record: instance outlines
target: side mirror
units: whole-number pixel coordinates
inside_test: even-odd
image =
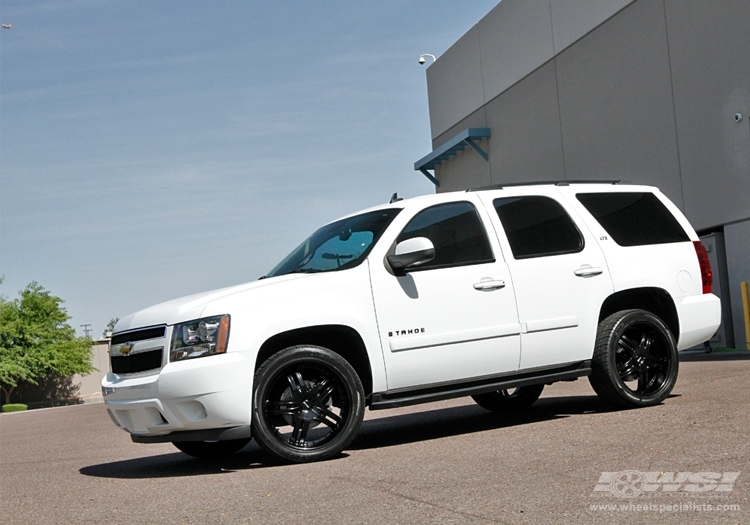
[[[387,256],[387,260],[395,275],[400,276],[405,275],[408,270],[430,261],[435,258],[435,251],[433,243],[428,239],[424,237],[417,237],[400,242],[396,247],[395,254]]]

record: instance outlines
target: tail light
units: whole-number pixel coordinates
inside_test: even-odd
[[[707,294],[712,292],[712,284],[713,278],[711,266],[707,251],[701,242],[702,241],[693,241],[694,245],[699,262],[702,280],[703,293]]]

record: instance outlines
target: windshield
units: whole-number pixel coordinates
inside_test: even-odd
[[[264,277],[270,277],[294,273],[307,273],[333,271],[354,267],[361,263],[393,219],[401,209],[386,209],[349,217],[324,226],[314,233]]]

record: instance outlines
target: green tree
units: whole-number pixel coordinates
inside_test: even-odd
[[[70,318],[62,305],[63,299],[52,295],[36,282],[31,282],[13,302],[0,298],[0,388],[3,392],[6,404],[10,402],[11,396],[19,381],[23,380],[36,384],[51,373],[64,377],[76,374],[85,374],[93,371],[91,350],[92,342],[90,338],[76,337],[74,329],[67,322]]]
[[[114,330],[116,324],[119,320],[119,317],[115,317],[110,320],[105,328],[103,332],[103,337],[108,338],[106,337],[111,337],[112,333]]]

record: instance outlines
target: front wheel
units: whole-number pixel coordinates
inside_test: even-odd
[[[533,404],[540,396],[544,388],[544,384],[540,384],[521,387],[513,389],[496,391],[472,396],[472,399],[481,407],[491,411],[500,412],[510,412],[527,408]]]
[[[600,398],[613,405],[626,408],[650,406],[661,403],[669,394],[676,383],[678,371],[678,354],[675,340],[670,330],[660,318],[648,311],[635,309],[617,312],[600,322],[592,364],[592,375],[588,377],[591,385]]]
[[[356,436],[364,417],[365,399],[363,387],[357,373],[343,357],[328,349],[316,346],[295,346],[283,350],[272,356],[259,367],[256,373],[253,400],[252,426],[254,438],[264,449],[285,460],[295,462],[307,462],[327,459],[341,452]]]
[[[247,445],[251,439],[234,439],[236,440],[214,441],[181,441],[173,442],[173,445],[185,454],[201,459],[210,459],[217,458],[233,454]]]

